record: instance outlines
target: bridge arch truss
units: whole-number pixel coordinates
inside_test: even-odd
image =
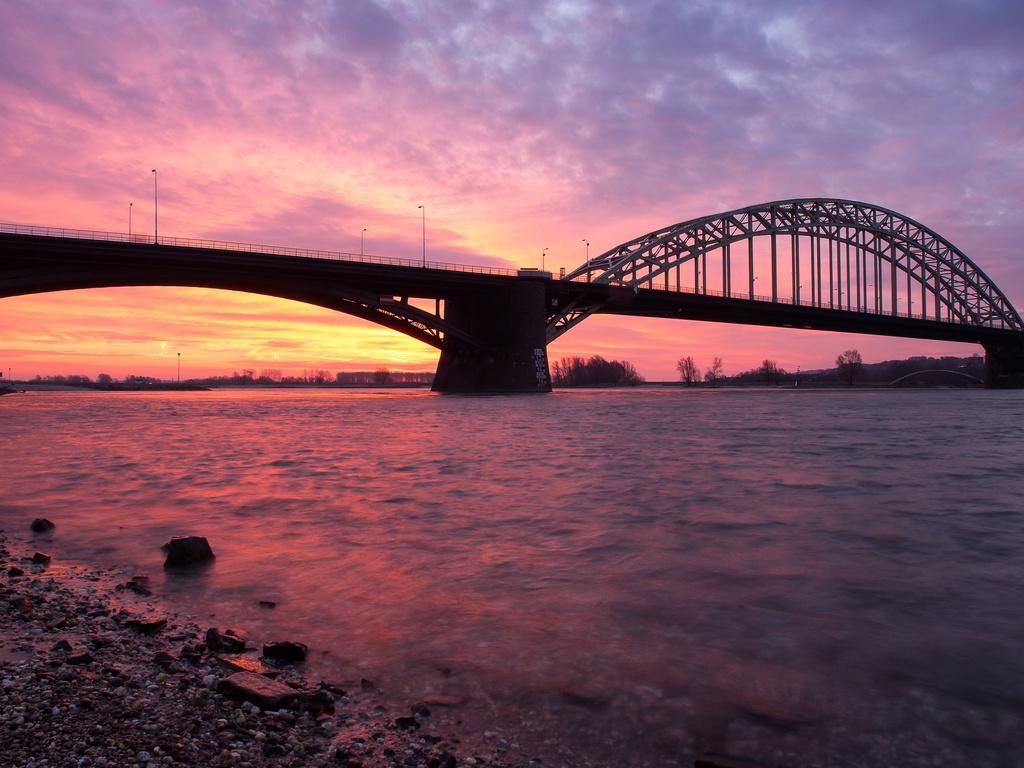
[[[771,202],[685,221],[635,238],[592,259],[565,276],[567,280],[602,283],[612,286],[665,290],[916,319],[1024,332],[1024,321],[1000,289],[960,249],[934,231],[901,214],[872,204],[842,199],[806,198]],[[602,307],[582,302],[570,302],[549,317],[547,338],[550,342]]]

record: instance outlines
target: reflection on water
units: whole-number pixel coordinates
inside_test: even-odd
[[[295,638],[311,645],[313,673],[344,678],[373,677],[399,702],[434,692],[465,697],[468,724],[515,735],[529,754],[556,755],[565,748],[611,765],[676,765],[697,749],[717,749],[795,765],[1024,765],[1024,621],[1019,587],[1024,580],[1024,393],[982,392],[639,391],[558,393],[547,397],[446,398],[421,392],[281,391],[186,393],[42,393],[0,399],[5,454],[0,523],[17,533],[41,513],[59,524],[50,549],[61,558],[120,566],[152,576],[154,588],[203,621],[246,628],[256,638]],[[164,577],[160,546],[170,535],[207,535],[218,556],[213,568],[197,577]]]

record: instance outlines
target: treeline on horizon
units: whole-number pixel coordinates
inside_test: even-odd
[[[576,356],[563,358],[553,363],[551,367],[552,385],[558,387],[591,386],[634,386],[644,381],[630,362],[626,361],[607,360],[596,355],[589,358]]]
[[[977,354],[969,357],[944,356],[940,357],[916,356],[901,360],[892,360],[875,363],[863,363],[857,350],[848,350],[839,355],[833,368],[791,372],[783,368],[774,360],[766,359],[757,367],[732,375],[723,375],[721,358],[714,358],[703,373],[692,357],[681,357],[678,362],[679,383],[686,386],[757,385],[777,386],[796,384],[888,384],[906,376],[923,371],[952,371],[983,381],[985,376],[984,358]],[[395,371],[379,368],[372,371],[337,372],[333,375],[325,369],[309,369],[298,375],[285,375],[278,369],[244,369],[228,375],[183,379],[180,386],[327,386],[432,384],[434,373]],[[596,355],[588,358],[579,356],[565,357],[551,364],[552,385],[556,387],[636,386],[646,381],[629,361],[608,360]],[[82,374],[34,376],[27,382],[101,389],[135,389],[151,387],[166,387],[175,381],[148,376],[129,375],[119,380],[103,372],[94,378]],[[933,374],[933,383],[969,386],[973,383],[962,376]],[[15,382],[0,378],[0,385]]]
[[[376,385],[399,384],[431,384],[435,374],[426,372],[392,371],[384,367],[371,371],[338,372],[334,374],[324,369],[305,370],[301,375],[285,375],[278,369],[265,369],[257,373],[255,369],[244,369],[228,375],[189,378],[182,380],[182,384],[210,386],[223,385],[243,386],[248,385],[311,385],[318,386],[372,384]],[[95,379],[83,374],[35,376],[28,381],[35,383],[101,388],[142,387],[168,384],[174,381],[150,376],[130,375],[117,379],[105,373],[99,373]]]
[[[913,374],[928,371],[935,371],[931,382],[959,386],[972,386],[970,377],[983,381],[985,376],[985,360],[978,354],[968,357],[944,356],[940,357],[916,356],[901,360],[892,360],[865,364],[857,350],[848,350],[837,356],[835,368],[790,372],[771,359],[764,360],[760,366],[729,376],[721,375],[721,359],[717,357],[703,376],[691,357],[680,358],[677,365],[680,373],[680,384],[690,386],[749,385],[763,384],[769,386],[800,384],[845,385],[863,384],[876,385],[888,384]]]

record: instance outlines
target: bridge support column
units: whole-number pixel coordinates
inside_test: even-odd
[[[985,345],[986,355],[985,361],[986,369],[985,383],[987,388],[1024,388],[1024,345],[1016,344]]]
[[[433,391],[453,393],[549,392],[551,388],[546,349],[546,334],[545,287],[543,281],[521,281],[517,285],[472,295],[447,298],[445,305],[445,320],[461,328],[481,343],[482,348],[476,349],[456,342],[441,351],[433,386]]]

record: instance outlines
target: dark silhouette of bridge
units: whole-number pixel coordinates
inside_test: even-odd
[[[190,286],[251,292],[305,302],[355,315],[407,334],[441,350],[433,389],[445,392],[550,391],[546,345],[592,314],[647,316],[980,343],[986,350],[986,386],[1024,388],[1024,322],[999,288],[955,246],[930,229],[896,212],[860,202],[828,199],[801,199],[774,202],[683,222],[631,240],[592,259],[559,280],[536,270],[513,270],[167,237],[152,237],[0,224],[0,297],[61,290],[123,286]]]

